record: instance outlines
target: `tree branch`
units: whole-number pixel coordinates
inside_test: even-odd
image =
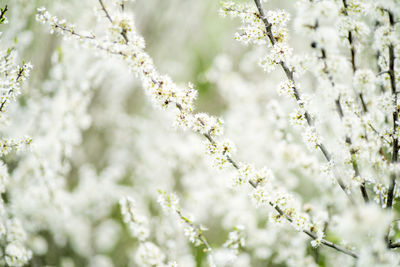
[[[394,45],[391,43],[389,46],[389,68],[388,72],[390,77],[391,91],[393,98],[394,111],[392,116],[393,120],[393,129],[392,136],[393,140],[392,145],[392,156],[391,163],[397,163],[398,161],[399,140],[397,134],[397,129],[399,125],[398,119],[399,113],[399,108],[397,103],[398,101],[398,97],[396,85],[395,68],[395,58]],[[387,208],[391,208],[393,203],[394,193],[396,182],[397,175],[394,171],[391,175],[391,182],[389,188],[387,202]],[[390,25],[393,29],[394,22],[393,15],[390,10],[386,10],[389,16]]]
[[[288,80],[289,80],[295,85],[291,88],[293,89],[293,93],[298,104],[300,108],[304,108],[304,104],[301,98],[301,96],[297,88],[294,78],[294,72],[290,70],[285,61],[281,61],[279,64],[282,68]],[[254,0],[258,10],[260,16],[265,25],[267,35],[273,46],[277,42],[272,32],[271,25],[266,17],[260,1],[261,0]],[[345,185],[342,179],[338,175],[335,171],[335,176],[336,180],[340,187],[349,199],[352,204],[354,204],[354,201],[350,194],[348,193]],[[329,152],[323,143],[320,143],[317,145],[327,161],[330,162],[331,160],[331,156]],[[306,109],[304,114],[308,125],[313,128],[314,122],[311,116]]]

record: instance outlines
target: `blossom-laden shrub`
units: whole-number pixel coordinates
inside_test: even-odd
[[[246,46],[241,48],[227,42],[218,34],[223,50],[197,76],[194,83],[180,84],[170,77],[179,69],[171,62],[158,69],[140,32],[155,21],[135,25],[134,19],[144,11],[179,14],[187,21],[187,33],[180,30],[172,36],[186,38],[183,47],[200,34],[203,23],[190,24],[198,18],[187,15],[189,11],[207,12],[207,2],[178,1],[172,11],[158,1],[98,0],[65,2],[39,1],[43,8],[30,1],[16,0],[0,10],[0,24],[6,24],[8,8],[16,10],[5,36],[0,61],[1,91],[0,108],[3,131],[0,156],[0,189],[2,194],[0,230],[2,266],[321,266],[400,266],[399,183],[400,50],[400,2],[396,0],[321,0],[220,2],[220,16],[235,18],[240,25],[233,38]],[[18,48],[27,55],[41,54],[31,61],[42,70],[26,81],[32,65],[18,60]],[[179,38],[165,38],[157,44],[150,38],[154,50]],[[51,37],[34,27],[39,21],[45,29],[64,38]],[[207,95],[203,90],[211,87],[218,96]],[[20,38],[10,45],[11,34]],[[160,32],[172,31],[167,27]]]

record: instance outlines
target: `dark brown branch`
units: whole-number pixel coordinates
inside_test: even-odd
[[[394,249],[395,248],[399,248],[400,246],[400,242],[394,242],[396,243],[389,242],[389,243],[388,247]]]
[[[397,129],[399,125],[398,119],[399,113],[399,107],[397,103],[398,97],[396,85],[395,68],[395,60],[394,45],[390,43],[389,48],[389,68],[388,72],[390,77],[391,91],[393,96],[393,100],[394,110],[392,115],[393,123],[393,129],[392,136],[393,140],[392,145],[392,157],[391,162],[394,163],[398,162],[399,141],[397,134]],[[391,175],[391,181],[389,187],[387,202],[387,208],[391,208],[393,203],[394,193],[396,182],[397,175],[393,172]],[[393,18],[393,14],[387,10],[389,17],[390,26],[393,28],[394,19]]]
[[[0,8],[0,24],[4,22],[6,18],[5,19],[5,15],[8,10],[8,6],[6,4],[4,8]]]
[[[356,60],[356,52],[354,44],[354,37],[352,31],[350,30],[347,35],[347,39],[349,43],[351,59],[350,58],[353,74],[357,71]],[[363,94],[361,92],[357,94],[359,95],[358,96],[362,110],[364,113],[368,112],[368,109],[366,104],[364,98]],[[346,0],[342,0],[343,4],[344,7],[343,12],[345,16],[349,16],[347,11],[348,7],[347,1]]]
[[[102,0],[98,0],[101,6],[101,7],[110,23],[113,24],[113,20],[110,15],[104,4]],[[121,35],[124,39],[127,44],[129,41],[129,39],[128,39],[126,30],[123,29],[120,34],[121,34]],[[123,4],[122,7],[123,9]]]

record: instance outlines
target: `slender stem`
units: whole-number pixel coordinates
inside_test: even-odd
[[[3,8],[0,9],[0,22],[3,18],[4,20],[5,15],[8,10],[8,6],[6,4],[3,10]]]
[[[399,142],[398,135],[397,131],[399,124],[398,118],[399,114],[398,98],[396,85],[395,68],[395,60],[394,45],[391,43],[389,46],[389,68],[388,72],[390,77],[391,91],[393,97],[393,101],[394,109],[392,116],[393,122],[393,129],[392,136],[393,140],[392,145],[392,157],[391,162],[396,164],[398,160]],[[391,180],[388,193],[387,204],[387,208],[391,208],[393,203],[395,186],[396,186],[396,181],[397,175],[394,171],[391,175]],[[388,12],[390,25],[393,29],[394,22],[393,15],[390,11],[386,10]]]
[[[101,6],[101,7],[105,14],[108,20],[113,24],[113,20],[105,6],[102,0],[98,0]],[[121,35],[124,39],[127,44],[129,41],[129,39],[128,39],[126,30],[123,29],[121,32]],[[122,9],[124,8],[123,4],[122,6],[121,5]]]
[[[105,14],[108,20],[112,23],[113,23],[113,20],[109,14],[106,8],[105,7],[105,6],[102,0],[98,0],[101,6],[101,7]]]

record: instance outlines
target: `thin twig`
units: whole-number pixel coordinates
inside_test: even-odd
[[[388,72],[390,77],[391,90],[393,97],[393,104],[395,108],[392,115],[393,121],[393,129],[392,136],[393,140],[392,145],[392,157],[391,162],[395,164],[398,160],[398,152],[399,148],[397,132],[398,124],[399,107],[397,103],[398,97],[396,86],[395,67],[395,60],[394,45],[390,42],[389,49],[389,68]],[[387,204],[387,208],[391,208],[393,203],[394,193],[395,188],[396,184],[396,180],[397,176],[394,171],[391,175],[391,180],[388,193]],[[394,21],[392,11],[386,10],[389,16],[390,26],[393,28]]]
[[[105,7],[105,6],[102,0],[98,0],[101,6],[101,7],[105,14],[108,20],[112,23],[113,23],[113,20],[109,14],[106,8]]]
[[[110,15],[104,4],[102,0],[98,0],[101,6],[101,7],[105,14],[107,18],[111,23],[112,25],[114,21]],[[127,44],[129,41],[126,30],[124,29],[123,28],[120,34],[121,34],[121,35],[124,39]],[[123,9],[123,6],[122,7]]]
[[[3,8],[0,9],[0,21],[4,20],[6,18],[4,18],[7,11],[8,11],[8,7],[6,4],[3,10]]]
[[[347,38],[350,47],[351,63],[353,74],[357,71],[356,60],[356,52],[354,44],[354,38],[353,33],[350,29],[347,34]],[[358,96],[361,108],[363,113],[369,112],[366,104],[364,98],[363,94],[361,92],[355,95],[357,95]],[[349,16],[347,11],[348,7],[347,1],[346,0],[342,0],[344,8],[343,11],[345,16]]]

